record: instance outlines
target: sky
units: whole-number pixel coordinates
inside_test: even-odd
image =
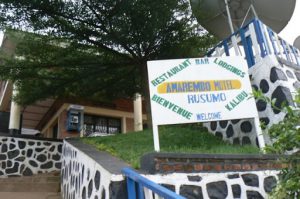
[[[290,44],[293,44],[294,40],[299,36],[300,36],[300,0],[296,0],[296,6],[293,15],[291,19],[287,25],[279,34],[279,36],[285,40]]]

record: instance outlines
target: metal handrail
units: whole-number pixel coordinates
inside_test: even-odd
[[[127,181],[128,199],[144,199],[152,198],[153,194],[154,193],[157,197],[161,198],[170,199],[186,199],[185,197],[181,196],[162,186],[142,176],[141,175],[130,168],[124,168],[123,167],[122,172],[125,176],[127,179]]]

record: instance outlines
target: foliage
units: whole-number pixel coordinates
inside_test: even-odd
[[[5,69],[1,71],[1,78],[16,80],[22,91],[18,97],[19,103],[28,104],[35,100],[49,96],[81,95],[112,96],[132,96],[132,93],[139,92],[147,96],[147,71],[146,64],[147,60],[189,57],[199,57],[217,41],[212,36],[207,34],[200,26],[196,24],[189,7],[189,2],[185,0],[162,0],[158,1],[146,0],[117,1],[106,0],[98,1],[94,0],[88,1],[84,0],[72,1],[64,0],[38,1],[0,0],[0,21],[2,28],[12,28],[34,32],[49,37],[40,37],[36,35],[24,36],[18,41],[16,56],[4,62]],[[22,73],[20,69],[26,70]]]
[[[300,133],[299,122],[300,114],[300,110],[289,106],[285,104],[282,104],[282,107],[276,107],[275,102],[263,96],[259,91],[255,93],[256,96],[272,104],[271,105],[275,108],[279,109],[286,114],[285,118],[277,124],[272,125],[268,132],[273,141],[272,145],[266,147],[267,152],[271,153],[280,154],[290,154],[287,159],[282,160],[291,166],[288,168],[282,170],[279,177],[279,183],[275,190],[274,190],[272,194],[272,198],[281,199],[285,199],[287,198],[292,199],[300,197]],[[300,92],[297,93],[295,100],[295,104],[300,104]]]
[[[251,146],[246,146],[232,145],[223,141],[219,138],[209,133],[203,127],[201,130],[185,126],[180,126],[177,125],[173,126],[168,126],[160,127],[159,131],[161,151],[164,152],[193,153],[210,153],[217,154],[215,153],[227,154],[255,154],[260,152],[258,148]],[[147,153],[154,151],[153,144],[152,130],[145,130],[141,132],[136,132],[112,136],[100,137],[82,138],[83,141],[94,146],[100,150],[106,151],[114,155],[119,157],[129,163],[135,168],[139,168],[140,162],[139,163],[140,157]]]

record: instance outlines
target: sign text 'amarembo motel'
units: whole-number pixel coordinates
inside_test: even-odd
[[[150,89],[154,137],[158,125],[185,123],[206,122],[210,121],[227,120],[247,118],[258,118],[255,102],[251,94],[252,93],[251,86],[247,71],[247,65],[245,61],[242,57],[223,57],[221,58],[209,58],[187,59],[152,61],[148,62],[149,83]],[[160,149],[158,142],[156,148]]]

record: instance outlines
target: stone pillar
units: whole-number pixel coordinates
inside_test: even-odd
[[[142,98],[140,94],[138,93],[136,93],[134,99],[134,131],[142,131],[143,129],[142,112]]]
[[[127,124],[126,117],[122,117],[121,126],[121,132],[123,133],[127,133]]]
[[[17,134],[21,134],[20,124],[21,120],[21,106],[17,104],[17,103],[12,100],[11,103],[10,115],[9,126],[9,130],[10,134],[14,134],[13,135]],[[12,96],[15,96],[17,93],[18,92],[15,85],[13,87],[13,91]]]

